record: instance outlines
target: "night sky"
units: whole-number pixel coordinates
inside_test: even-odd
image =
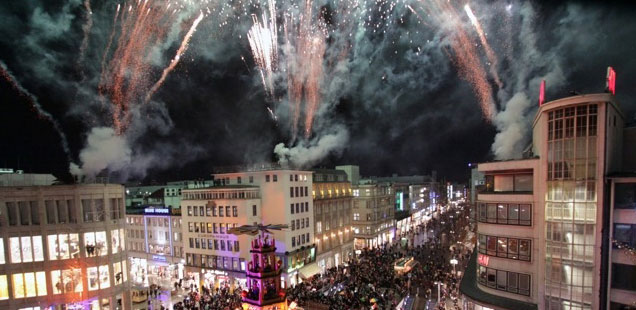
[[[268,1],[148,0],[143,9],[134,1],[69,1],[3,1],[0,5],[0,101],[0,166],[68,178],[70,162],[76,163],[74,172],[89,175],[108,169],[121,182],[153,182],[208,177],[213,167],[284,160],[305,168],[358,163],[363,175],[428,174],[433,170],[450,180],[465,181],[469,174],[467,163],[518,157],[529,141],[530,125],[536,111],[539,81],[547,80],[547,101],[572,94],[604,92],[606,68],[613,65],[617,73],[617,97],[629,122],[636,119],[636,6],[625,2],[584,2],[470,1],[470,6],[483,30],[487,46],[483,44],[464,7],[467,1],[397,0],[376,1],[314,0],[306,8],[303,1],[276,1],[274,21],[261,15],[268,10]],[[255,59],[247,35],[253,24],[251,13],[264,25],[277,24],[274,69],[268,73]],[[181,57],[154,94],[148,94],[172,61],[198,16],[203,16]],[[291,82],[300,80],[301,100],[293,101]],[[296,101],[301,109],[296,126],[291,108]],[[68,140],[68,155],[54,123]],[[307,118],[313,126],[305,136]]]

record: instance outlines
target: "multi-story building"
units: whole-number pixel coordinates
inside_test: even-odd
[[[174,288],[174,283],[182,279],[184,275],[184,259],[181,211],[180,207],[167,207],[163,205],[141,205],[126,208],[126,225],[131,285],[138,288],[143,288],[153,284],[166,288]]]
[[[131,309],[131,300],[128,291],[126,251],[124,233],[124,189],[122,185],[104,184],[45,185],[42,178],[25,175],[13,179],[21,179],[19,186],[16,182],[6,183],[0,189],[0,309]],[[28,180],[39,180],[33,186]]]
[[[346,173],[341,170],[314,170],[312,192],[314,209],[314,223],[315,241],[317,253],[316,258],[317,263],[321,271],[330,268],[339,266],[353,257],[353,232],[351,228],[352,208],[353,194],[351,184],[347,179]]]
[[[354,233],[354,246],[356,250],[367,248],[379,247],[387,243],[393,242],[395,235],[394,203],[392,189],[390,183],[381,183],[370,180],[360,180],[359,184],[353,187],[353,196],[352,221]]]
[[[273,231],[273,236],[276,241],[276,255],[282,260],[284,269],[282,275],[284,283],[295,285],[300,279],[299,269],[315,261],[313,201],[310,192],[312,185],[312,172],[260,166],[262,167],[244,167],[236,169],[232,172],[214,174],[215,183],[220,185],[203,189],[183,189],[182,212],[187,277],[194,279],[197,285],[216,286],[226,283],[244,285],[245,277],[245,262],[248,258],[252,236],[237,236],[227,233],[229,228],[245,225],[260,224],[286,224],[290,227],[281,231]]]
[[[618,266],[626,261],[620,254],[610,257],[609,220],[610,210],[616,210],[613,223],[625,223],[635,219],[622,210],[609,206],[611,195],[609,184],[629,182],[629,179],[616,178],[612,183],[607,177],[621,171],[623,136],[627,131],[623,124],[623,115],[613,95],[605,93],[569,97],[546,103],[540,106],[533,123],[532,156],[526,159],[478,164],[478,169],[485,174],[485,189],[478,194],[477,250],[467,269],[460,288],[464,296],[465,306],[469,309],[605,309],[609,305],[607,289],[612,288],[609,299],[618,302],[635,295],[620,290],[633,290],[634,269],[632,264],[627,267]],[[625,278],[620,274],[618,282],[606,278],[610,268],[631,275],[632,284],[625,286]]]

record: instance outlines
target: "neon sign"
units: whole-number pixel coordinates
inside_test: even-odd
[[[615,88],[616,78],[616,74],[613,68],[610,65],[607,70],[606,89],[608,91],[614,95],[615,95]]]
[[[478,255],[478,264],[484,266],[488,266],[490,257],[485,255],[479,254]]]
[[[152,255],[152,258],[154,261],[167,262],[167,260],[165,256],[157,255]]]
[[[168,208],[159,208],[149,207],[144,209],[144,213],[149,214],[168,214],[170,213],[170,209]]]
[[[545,89],[546,83],[543,79],[540,85],[539,103],[539,107],[540,106],[545,102]]]

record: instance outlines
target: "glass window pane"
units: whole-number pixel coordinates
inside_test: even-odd
[[[29,225],[29,222],[30,218],[29,213],[30,209],[26,201],[19,201],[18,203],[18,207],[20,215],[20,224],[23,225]]]
[[[37,295],[39,296],[43,296],[47,295],[46,280],[45,271],[41,271],[36,273],[36,277]]]
[[[49,259],[50,260],[57,260],[59,255],[59,248],[57,244],[57,235],[50,235],[46,238],[48,239]]]
[[[21,255],[21,250],[19,237],[12,237],[9,239],[10,243],[10,253],[11,263],[18,263],[22,262]]]
[[[36,296],[35,274],[33,273],[25,273],[24,276],[24,281],[25,287],[26,297],[31,297]]]
[[[14,226],[17,225],[18,221],[18,216],[16,206],[14,202],[6,202],[7,212],[8,217],[10,226]]]
[[[24,298],[26,294],[25,290],[24,289],[24,281],[23,274],[19,273],[21,274],[14,274],[12,275],[13,285],[13,294],[14,298]]]
[[[0,264],[4,264],[6,263],[5,258],[4,241],[4,239],[0,237]]]
[[[103,265],[99,267],[99,275],[100,289],[102,289],[110,287],[109,273],[108,266],[109,265]]]
[[[88,286],[89,284],[88,290],[90,291],[97,290],[99,286],[98,278],[97,267],[89,267],[87,268],[88,278]]]
[[[505,271],[497,271],[497,289],[504,290],[506,290],[507,286],[507,272]]]
[[[33,260],[33,254],[32,250],[31,237],[27,236],[28,237],[21,237],[22,255],[22,262],[32,262]],[[31,282],[26,282],[29,283]]]
[[[9,299],[8,284],[6,275],[0,275],[0,300],[5,300]]]
[[[50,272],[52,285],[52,290],[53,294],[59,294],[63,293],[63,288],[61,272],[60,270],[55,270]]]
[[[34,261],[38,262],[39,261],[43,261],[44,254],[43,251],[42,236],[34,236],[32,237],[33,243],[33,247]]]
[[[40,225],[40,218],[39,209],[39,205],[37,201],[30,201],[30,206],[31,224],[34,225]]]

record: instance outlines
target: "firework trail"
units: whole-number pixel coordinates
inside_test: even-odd
[[[435,19],[438,25],[447,25],[443,30],[448,33],[451,41],[450,46],[454,53],[452,57],[453,61],[462,77],[470,83],[479,100],[483,115],[486,120],[490,121],[494,118],[496,111],[493,100],[492,90],[473,43],[463,26],[456,10],[449,2],[442,0],[432,0],[429,6],[424,7],[429,11],[429,15]]]
[[[55,130],[59,136],[61,141],[62,147],[66,155],[68,160],[70,161],[70,151],[67,139],[59,123],[54,119],[52,115],[43,109],[38,100],[36,96],[31,93],[22,86],[15,77],[8,69],[4,62],[0,61],[0,74],[11,86],[14,89],[22,96],[26,98],[30,104],[32,109],[36,112],[39,118],[44,119],[50,122]]]
[[[103,83],[105,76],[107,72],[106,67],[106,60],[116,32],[117,18],[118,18],[121,6],[119,3],[117,6],[116,12],[113,19],[113,26],[105,49],[102,57],[100,78],[98,86],[98,91],[99,95],[103,100],[103,91],[104,93]]]
[[[204,13],[200,13],[200,14],[194,21],[188,32],[186,34],[179,48],[176,53],[175,57],[170,62],[169,66],[164,69],[160,78],[152,87],[149,91],[146,96],[145,101],[147,103],[155,92],[159,89],[165,80],[168,74],[175,68],[184,52],[187,50],[188,44],[198,25],[204,17]]]
[[[78,60],[78,65],[82,65],[80,64],[83,63],[85,56],[85,52],[88,46],[90,32],[93,25],[93,21],[92,16],[93,13],[91,7],[90,0],[84,0],[84,6],[86,10],[85,23],[82,27],[83,33],[83,38],[82,42],[80,46],[80,54]],[[83,76],[83,70],[82,73]]]
[[[247,36],[254,60],[260,68],[260,73],[264,88],[273,100],[274,96],[273,73],[276,69],[276,65],[278,56],[278,39],[276,18],[275,11],[275,0],[269,0],[269,15],[264,11],[262,17],[262,22],[257,19],[256,15],[252,15],[253,25],[248,32]]]
[[[497,59],[493,51],[488,43],[486,39],[485,34],[480,24],[469,5],[470,4],[465,4],[464,8],[471,22],[474,26],[486,53],[486,55],[490,63],[490,72],[499,88],[502,89],[503,85],[498,75],[497,70]]]

